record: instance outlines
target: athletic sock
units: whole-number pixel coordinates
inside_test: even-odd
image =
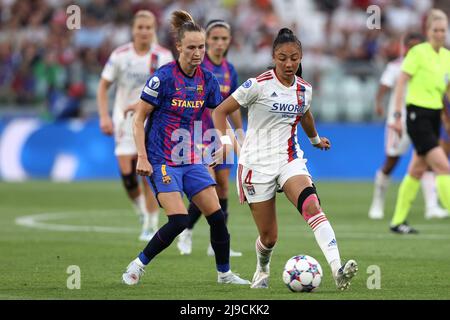
[[[316,241],[324,254],[327,261],[331,268],[333,275],[336,275],[337,271],[341,266],[340,254],[339,251],[334,231],[326,217],[326,216],[322,211],[309,219],[307,222],[313,230]]]
[[[230,248],[230,236],[226,227],[224,214],[221,209],[210,215],[211,216],[206,217],[207,221],[210,226],[210,234],[211,244],[213,249],[215,253],[215,259],[216,263],[217,271],[222,272],[226,272],[230,270],[229,256]]]
[[[372,204],[376,204],[377,205],[382,209],[384,209],[384,206],[386,194],[387,189],[390,183],[390,179],[389,175],[384,174],[381,170],[378,170],[376,174],[374,186],[374,191]]]
[[[228,224],[228,215],[229,217],[228,210],[228,199],[226,198],[222,198],[224,199],[219,199],[219,202],[222,210],[224,214],[225,219],[225,223]]]
[[[438,202],[438,197],[436,187],[436,183],[435,174],[431,171],[426,171],[423,175],[421,179],[421,183],[424,199],[426,210],[432,210],[438,207],[439,207]]]
[[[407,174],[404,178],[399,188],[395,209],[394,215],[391,222],[391,226],[396,226],[401,224],[405,222],[407,217],[413,201],[416,197],[418,191],[420,187],[420,181],[414,178]]]
[[[147,245],[143,251],[139,256],[139,258],[144,265],[146,265],[158,254],[170,245],[178,234],[180,234],[186,227],[188,222],[188,218],[186,214],[177,214],[168,216],[168,222],[159,229],[154,236]]]
[[[269,248],[264,245],[261,241],[259,235],[256,240],[255,245],[257,260],[257,269],[263,272],[265,272],[269,273],[270,271],[270,262],[273,250],[273,247]]]
[[[193,229],[194,226],[202,214],[200,209],[192,202],[191,201],[188,208],[188,212],[189,222],[187,228],[189,229]]]
[[[149,227],[150,229],[155,231],[158,229],[159,215],[159,210],[157,210],[153,212],[150,212],[148,216],[149,216]]]
[[[450,212],[450,175],[437,175],[436,178],[436,184],[439,197],[442,203],[446,210]]]
[[[143,218],[144,218],[145,215],[148,215],[148,211],[146,205],[146,201],[145,197],[141,192],[137,197],[132,200],[133,202],[133,206],[137,215]]]

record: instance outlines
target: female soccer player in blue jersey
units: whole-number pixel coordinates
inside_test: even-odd
[[[122,277],[124,283],[131,285],[137,284],[144,271],[145,266],[158,254],[170,245],[175,238],[186,228],[189,220],[182,196],[183,192],[205,215],[210,227],[211,244],[214,250],[219,283],[249,284],[249,281],[240,278],[230,270],[229,260],[230,240],[223,213],[214,187],[215,183],[204,164],[198,162],[194,134],[195,121],[200,121],[205,108],[215,108],[221,101],[219,83],[212,73],[201,67],[205,52],[205,34],[202,28],[196,24],[190,15],[184,11],[175,11],[172,15],[171,23],[175,37],[179,57],[177,61],[167,64],[156,71],[153,77],[148,80],[143,90],[134,125],[134,133],[138,152],[137,173],[149,177],[153,191],[168,217],[168,222],[160,228],[137,258],[130,263]],[[147,118],[147,122],[144,130],[144,122]]]
[[[222,20],[211,20],[206,27],[206,36],[207,52],[203,61],[202,66],[213,73],[219,82],[221,94],[223,99],[227,98],[238,86],[238,76],[232,64],[225,58],[231,41],[231,29],[229,24]],[[210,170],[217,183],[216,190],[222,210],[225,215],[225,221],[228,222],[228,195],[230,171],[232,164],[223,163]],[[177,246],[182,255],[189,255],[192,251],[192,232],[195,224],[201,215],[200,209],[191,201],[188,209],[189,217],[189,222],[188,227],[180,234]],[[240,110],[236,110],[230,117],[241,145],[244,139]],[[210,110],[206,109],[203,113],[202,118],[202,124],[203,136],[207,136],[207,131],[214,128]],[[241,256],[242,253],[230,249],[230,256]],[[210,244],[207,250],[208,255],[213,256],[214,252]]]

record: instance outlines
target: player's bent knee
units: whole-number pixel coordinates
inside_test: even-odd
[[[276,233],[272,234],[266,233],[265,235],[264,233],[260,235],[260,240],[261,242],[265,247],[270,248],[274,247],[277,241],[277,235]]]
[[[128,192],[131,192],[137,189],[139,185],[138,182],[136,174],[133,172],[129,174],[123,174],[121,175],[122,181],[124,186]]]
[[[320,200],[318,197],[317,192],[314,186],[312,187],[306,187],[300,194],[298,199],[297,208],[302,215],[305,220],[307,221],[312,217],[322,212],[320,204]]]
[[[170,220],[173,225],[180,233],[189,226],[189,216],[186,214],[176,214],[178,215],[173,215]]]

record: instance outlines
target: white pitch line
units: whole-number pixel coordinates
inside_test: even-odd
[[[50,230],[54,231],[69,232],[89,232],[112,233],[136,233],[138,229],[132,228],[117,227],[95,226],[82,226],[62,224],[57,224],[42,222],[52,220],[65,219],[79,216],[79,214],[71,213],[45,213],[41,214],[31,215],[19,217],[15,219],[15,223],[19,225],[32,228]]]
[[[124,210],[89,210],[91,211],[82,211],[47,213],[37,214],[19,217],[14,220],[16,224],[26,227],[40,229],[63,232],[86,232],[134,234],[139,231],[135,228],[117,227],[97,226],[86,226],[50,223],[44,221],[58,220],[76,217],[80,217],[80,214],[84,215],[88,212],[99,214],[105,213],[111,216],[111,213],[123,213]],[[338,239],[346,238],[351,239],[384,239],[407,240],[450,240],[450,234],[423,233],[412,235],[399,235],[393,234],[386,230],[386,233],[380,232],[365,232],[354,227],[356,232],[344,232],[338,230],[346,230],[348,225],[343,225],[335,224]],[[243,230],[254,229],[254,226],[235,226],[231,229],[238,230]],[[314,236],[309,233],[304,234],[300,232],[299,236],[303,238],[309,238]],[[431,229],[436,225],[420,225]]]

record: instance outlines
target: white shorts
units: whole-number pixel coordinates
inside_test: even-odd
[[[398,157],[406,153],[411,145],[411,141],[406,130],[406,126],[404,123],[403,127],[403,131],[401,137],[398,134],[395,130],[386,125],[385,130],[385,151],[387,156],[394,157]]]
[[[280,168],[279,172],[272,174],[265,174],[251,169],[240,164],[238,165],[237,180],[237,186],[239,198],[241,204],[246,201],[249,203],[254,203],[266,201],[275,197],[277,191],[282,189],[282,188],[288,179],[294,176],[301,175],[306,175],[311,177],[307,169],[305,159],[295,159]]]
[[[133,124],[134,116],[132,113],[128,113],[126,118],[123,118],[119,120],[115,119],[114,122],[115,147],[115,156],[136,155],[137,151],[135,144],[133,132]]]

